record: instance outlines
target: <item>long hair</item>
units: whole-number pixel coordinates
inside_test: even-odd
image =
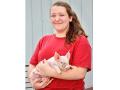
[[[68,3],[60,1],[55,2],[52,6],[60,6],[65,7],[69,17],[72,17],[72,20],[69,24],[69,29],[67,33],[66,34],[66,41],[67,43],[71,43],[74,42],[77,36],[83,35],[87,37],[87,36],[80,23],[76,14],[72,9]]]

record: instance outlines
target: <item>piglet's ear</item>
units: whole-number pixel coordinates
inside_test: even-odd
[[[54,55],[55,60],[59,60],[60,58],[60,56],[56,51]]]
[[[68,51],[66,55],[67,58],[70,59],[70,52]]]

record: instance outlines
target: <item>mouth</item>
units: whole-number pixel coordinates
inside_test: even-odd
[[[62,24],[62,22],[53,22],[53,24]]]
[[[55,25],[59,25],[63,23],[54,23]]]

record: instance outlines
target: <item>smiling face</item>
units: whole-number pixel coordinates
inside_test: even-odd
[[[65,7],[61,6],[52,6],[51,10],[50,15],[51,22],[57,32],[67,32],[67,31],[69,27],[69,22],[73,19],[69,17]]]

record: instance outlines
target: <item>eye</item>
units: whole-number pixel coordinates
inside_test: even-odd
[[[62,64],[64,62],[59,62]]]
[[[66,63],[65,62],[61,62],[62,65],[66,65]]]
[[[60,16],[64,16],[64,14],[60,14]]]
[[[52,14],[54,15],[49,16],[52,17],[56,17],[56,15]]]

